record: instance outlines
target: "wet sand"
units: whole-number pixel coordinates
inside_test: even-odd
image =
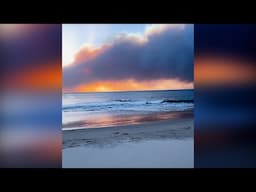
[[[69,130],[63,131],[63,149],[81,146],[86,146],[95,145],[99,146],[110,145],[116,145],[120,143],[127,142],[138,142],[144,140],[151,140],[176,139],[193,138],[193,118],[183,118],[185,119],[169,120],[164,120],[152,122],[144,123],[136,125],[121,126],[100,128],[85,129],[75,130]]]
[[[86,129],[88,128],[117,127],[127,125],[136,125],[138,124],[154,122],[164,120],[174,120],[188,118],[193,117],[193,110],[188,110],[184,111],[161,112],[160,112],[152,114],[136,114],[135,112],[132,114],[117,114],[113,115],[106,113],[102,113],[95,115],[95,114],[89,118],[87,117],[89,116],[82,113],[79,114],[75,113],[73,114],[72,121],[68,122],[62,124],[62,129],[66,131],[67,130],[78,130],[82,128]],[[70,113],[69,116],[70,118]]]

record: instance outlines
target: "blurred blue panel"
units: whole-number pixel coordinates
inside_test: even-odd
[[[204,167],[208,168],[217,167],[256,167],[256,86],[256,77],[247,84],[236,82],[227,82],[217,83],[213,86],[212,84],[199,84],[199,79],[195,78],[195,168]],[[255,44],[256,46],[256,25],[226,25],[222,24],[216,25],[206,24],[197,24],[195,27],[195,54],[198,61],[206,55],[210,56],[207,63],[202,63],[205,65],[214,65],[214,63],[210,63],[211,59],[220,56],[224,58],[237,58],[244,59],[244,63],[239,64],[239,67],[243,68],[248,60],[251,61],[250,66],[253,70],[256,65]],[[219,67],[220,73],[223,70],[221,66]],[[236,65],[232,63],[228,65],[234,65],[234,71]],[[195,66],[200,67],[196,61]],[[216,81],[219,77],[216,74]]]
[[[25,168],[30,167],[61,167],[61,145],[62,141],[61,130],[61,108],[62,102],[61,83],[61,24],[0,24],[0,36],[1,80],[1,117],[0,142],[1,140],[0,151],[1,156],[0,163],[0,167],[5,167],[10,168],[17,167],[21,167]]]

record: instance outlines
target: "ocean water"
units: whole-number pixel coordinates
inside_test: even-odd
[[[193,97],[193,90],[168,90],[164,91],[143,91],[121,92],[74,93],[64,93],[62,96],[62,124],[63,130],[75,129],[90,128],[108,127],[122,125],[136,124],[150,121],[154,121],[173,118],[176,118],[181,112],[192,111],[194,106]]]

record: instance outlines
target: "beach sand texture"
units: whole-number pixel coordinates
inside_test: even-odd
[[[194,150],[193,137],[193,118],[186,118],[188,119],[168,120],[164,120],[155,122],[145,123],[137,125],[122,126],[105,128],[73,130],[67,131],[63,131],[63,167],[70,168],[151,168],[188,168],[193,167]]]

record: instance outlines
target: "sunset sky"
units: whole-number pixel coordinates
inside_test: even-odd
[[[193,83],[194,42],[194,26],[183,24],[87,24],[64,24],[62,30],[62,49],[63,81],[63,92],[114,91],[148,90],[185,89],[193,89]]]

